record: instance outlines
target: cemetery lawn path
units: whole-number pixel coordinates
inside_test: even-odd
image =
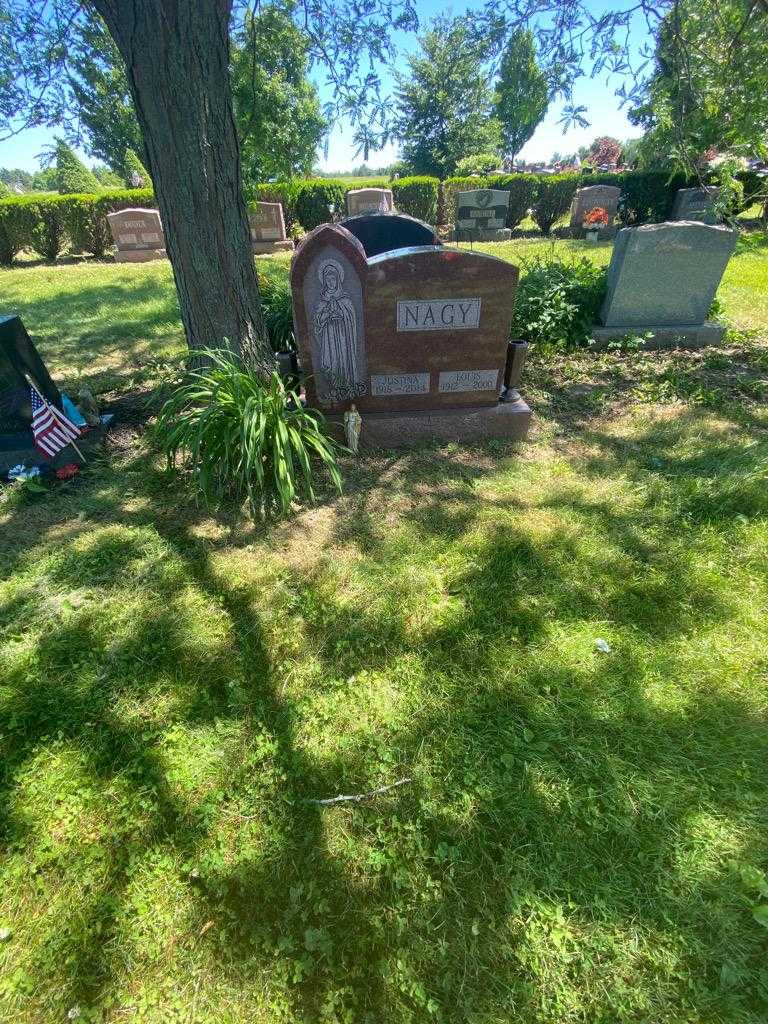
[[[660,354],[579,353],[530,364],[524,388],[538,419],[532,442],[380,453],[345,465],[346,491],[267,529],[198,509],[146,446],[141,425],[144,399],[180,350],[178,313],[166,265],[35,267],[0,272],[0,308],[20,309],[55,374],[73,389],[81,376],[123,409],[122,424],[86,475],[37,500],[5,487],[0,495],[0,1019],[18,1024],[150,1022],[401,1024],[639,1024],[760,1023],[768,1019],[768,402],[768,254],[759,248],[733,259],[719,295],[736,330],[722,349]],[[366,803],[320,806],[311,800],[367,791],[405,778],[413,780]],[[285,274],[285,259],[260,260],[260,265]]]

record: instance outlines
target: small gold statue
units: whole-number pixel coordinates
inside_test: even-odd
[[[351,403],[349,411],[344,413],[344,428],[348,448],[355,454],[357,454],[362,423],[362,418],[354,403]]]

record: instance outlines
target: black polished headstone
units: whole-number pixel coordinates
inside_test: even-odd
[[[376,213],[347,218],[340,223],[362,243],[367,258],[389,251],[416,246],[437,245],[441,243],[433,228],[419,220],[404,214]]]
[[[48,401],[61,409],[61,396],[42,361],[19,316],[11,315],[0,315],[0,435],[29,430],[31,415],[29,381],[33,382]]]

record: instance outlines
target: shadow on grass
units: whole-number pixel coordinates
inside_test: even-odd
[[[252,970],[268,969],[292,1020],[552,1019],[578,995],[590,1020],[669,1019],[684,1010],[699,1017],[756,1014],[766,1007],[757,987],[722,987],[721,963],[748,980],[760,970],[760,936],[743,927],[720,871],[686,886],[684,851],[692,819],[710,816],[753,838],[750,804],[767,783],[765,722],[727,690],[693,688],[675,705],[658,702],[652,681],[689,674],[684,647],[692,631],[727,625],[738,614],[733,602],[703,571],[693,546],[678,543],[681,527],[706,521],[727,532],[739,506],[753,517],[768,511],[753,474],[754,443],[701,437],[693,455],[680,446],[694,422],[683,416],[627,441],[593,430],[584,471],[591,479],[647,483],[649,473],[674,492],[664,507],[624,511],[609,490],[590,497],[567,481],[537,502],[509,488],[478,490],[499,465],[489,452],[422,451],[361,465],[352,491],[336,506],[327,550],[355,549],[357,570],[378,581],[376,597],[366,604],[346,600],[325,560],[281,580],[286,607],[301,619],[301,651],[319,664],[318,690],[354,694],[342,680],[379,672],[401,687],[406,710],[378,736],[353,731],[325,753],[306,744],[309,708],[290,688],[266,634],[258,582],[231,581],[214,559],[222,550],[242,560],[264,532],[238,529],[216,542],[198,536],[204,520],[150,464],[139,462],[122,478],[106,471],[39,576],[0,608],[0,624],[16,630],[47,616],[29,661],[11,676],[2,777],[3,834],[13,851],[32,847],[34,832],[12,809],[29,761],[56,736],[86,752],[85,769],[101,789],[119,780],[133,815],[105,844],[105,878],[71,923],[58,918],[37,955],[34,983],[49,985],[52,966],[62,1006],[100,1004],[113,986],[127,887],[137,862],[157,849],[202,868],[188,886],[196,916],[207,954],[234,987]],[[217,723],[237,727],[240,740],[226,753],[215,800],[183,798],[170,786],[158,742],[169,725],[190,729]],[[446,616],[418,631],[409,618],[421,595],[408,569],[417,546],[437,557],[462,552],[446,583]],[[49,610],[50,594],[80,591],[137,605],[128,618],[105,624],[97,600],[60,619]],[[320,809],[306,798],[359,791],[408,773],[415,783],[369,806]],[[24,523],[26,549],[4,551],[4,568],[27,567],[51,531],[53,512]],[[204,860],[230,809],[243,835],[222,858]],[[621,638],[609,660],[592,650],[594,623],[608,621]],[[190,642],[197,618],[217,613],[224,624],[202,652]],[[253,750],[267,736],[272,764],[263,790],[253,789]],[[520,516],[551,516],[550,528],[532,534]],[[342,853],[345,842],[358,844],[354,872]],[[559,635],[577,646],[585,630],[584,650],[560,650]],[[265,830],[249,839],[251,811]],[[602,998],[584,996],[586,973]],[[74,511],[63,495],[60,528]],[[628,991],[616,986],[617,971],[633,980]],[[664,958],[677,957],[677,972],[664,974]],[[626,959],[638,942],[640,964]]]
[[[50,268],[59,287],[54,289],[31,274],[25,277],[26,264],[17,275],[10,271],[13,282],[3,303],[4,311],[20,314],[50,370],[63,386],[72,386],[76,376],[98,393],[106,390],[121,392],[138,380],[152,380],[157,363],[185,352],[183,330],[177,297],[169,265],[138,265],[79,261],[76,266]],[[262,260],[258,264],[258,274],[263,277],[285,276],[289,270],[284,264]],[[94,276],[101,267],[105,270],[105,277]],[[28,280],[30,287],[28,291],[23,287]]]

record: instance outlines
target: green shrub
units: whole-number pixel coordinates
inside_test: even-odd
[[[736,178],[741,181],[744,186],[744,208],[747,208],[760,200],[764,200],[768,194],[768,179],[757,172],[752,170],[737,171]]]
[[[105,215],[101,215],[101,210],[95,197],[87,194],[62,197],[66,199],[65,215],[67,230],[71,241],[72,251],[78,253],[89,253],[102,257],[109,242],[104,240],[100,228],[102,220],[107,233],[111,238]]]
[[[533,218],[544,235],[548,235],[553,224],[568,212],[576,190],[581,184],[579,174],[542,175],[540,179],[537,199],[533,209]]]
[[[102,166],[93,168],[93,173],[102,189],[120,189],[124,187],[124,183],[122,175],[106,167]]]
[[[54,262],[67,247],[68,243],[67,218],[67,197],[57,196],[30,202],[36,220],[31,235],[31,246],[42,258]]]
[[[9,197],[11,194],[11,190],[4,182],[0,181],[0,199]]]
[[[302,407],[296,392],[287,391],[276,370],[267,385],[247,370],[230,352],[203,352],[210,365],[189,371],[173,395],[164,403],[153,434],[167,458],[170,470],[181,465],[191,473],[195,486],[207,505],[233,501],[241,505],[246,502],[254,519],[278,513],[286,515],[299,494],[315,500],[314,484],[319,468],[325,471],[340,492],[341,479],[336,456],[340,448],[326,433],[322,414]]]
[[[545,354],[585,344],[595,323],[605,294],[606,269],[595,266],[587,257],[573,258],[558,257],[553,254],[546,256],[539,256],[524,263],[517,293],[511,332],[512,338],[522,338]]]
[[[481,153],[462,158],[456,163],[455,173],[457,177],[464,177],[472,175],[485,176],[500,168],[500,157],[491,153]]]
[[[485,180],[474,177],[460,177],[456,176],[443,180],[441,188],[440,217],[439,224],[456,224],[457,194],[462,191],[468,191],[479,188],[486,188]]]
[[[505,190],[509,192],[509,205],[506,226],[512,229],[516,228],[525,218],[534,205],[539,195],[541,176],[529,173],[516,173],[518,174],[489,176],[485,179],[487,188]]]
[[[331,221],[330,204],[335,206],[334,214],[337,220],[346,216],[346,193],[354,189],[369,187],[383,187],[380,180],[356,182],[352,184],[345,180],[322,179],[305,179],[287,185],[258,186],[256,190],[260,198],[266,198],[262,194],[266,188],[270,188],[287,190],[289,199],[292,204],[291,220],[298,219],[308,232],[319,225]],[[425,182],[422,187],[402,191],[403,203],[402,210],[415,216],[422,216],[420,211],[429,213],[430,198],[433,186],[427,183],[436,179],[405,179],[400,184],[409,184],[415,181]]]
[[[298,182],[295,187],[295,216],[305,227],[309,231],[322,224],[331,221],[330,205],[334,206],[336,216],[342,217],[346,214],[345,195],[349,189],[338,182],[320,179]]]
[[[264,321],[272,349],[276,352],[295,349],[292,296],[289,280],[282,276],[269,277],[260,275],[259,285]]]
[[[10,265],[21,251],[32,246],[34,233],[39,221],[39,211],[35,202],[28,196],[16,196],[0,201],[0,263]]]
[[[60,194],[87,193],[97,193],[99,189],[99,183],[91,171],[80,161],[71,148],[60,139],[56,145],[56,185]]]
[[[395,208],[401,212],[417,218],[430,224],[435,224],[437,219],[438,195],[440,184],[439,179],[426,176],[405,177],[391,183]]]

